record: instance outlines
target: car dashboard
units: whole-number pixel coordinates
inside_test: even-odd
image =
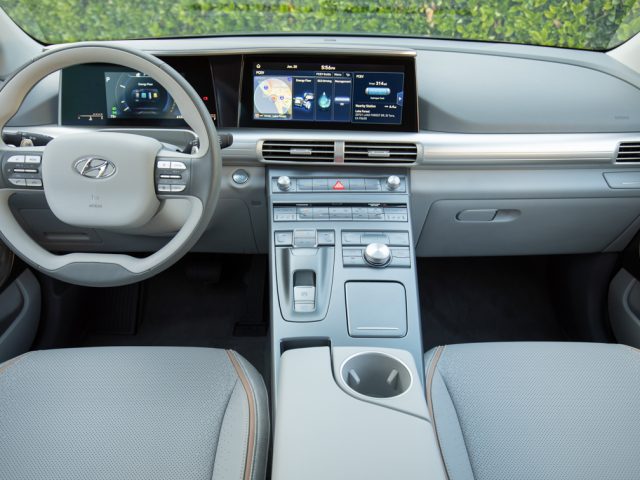
[[[465,256],[588,253],[621,250],[640,225],[639,157],[640,139],[640,76],[605,53],[526,46],[416,39],[334,36],[251,36],[237,37],[165,39],[112,42],[136,47],[158,56],[184,76],[204,102],[222,137],[224,173],[220,209],[195,250],[246,253],[267,253],[270,240],[269,218],[275,214],[268,198],[271,184],[281,176],[289,178],[289,192],[296,191],[295,218],[313,208],[314,182],[323,178],[336,197],[323,199],[323,206],[343,206],[338,196],[346,192],[367,194],[366,179],[379,178],[379,189],[387,188],[390,177],[406,179],[406,190],[411,206],[409,215],[417,256]],[[166,91],[146,74],[111,65],[87,64],[67,69],[46,79],[34,89],[3,134],[43,142],[64,132],[104,130],[151,135],[177,151],[197,148],[197,140]],[[12,208],[21,222],[40,243],[53,250],[146,252],[158,249],[179,226],[184,214],[178,205],[152,226],[137,232],[109,232],[65,226],[50,213],[43,195],[26,191],[13,197]],[[378,208],[375,200],[362,208]]]

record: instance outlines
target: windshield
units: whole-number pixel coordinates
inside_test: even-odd
[[[425,37],[505,42],[596,50],[605,50],[622,43],[640,31],[640,0],[456,0],[397,0],[391,1],[351,0],[122,0],[0,0],[0,6],[30,35],[44,43],[61,43],[79,41],[240,34],[294,33],[365,34]]]

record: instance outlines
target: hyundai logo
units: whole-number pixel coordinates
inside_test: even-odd
[[[92,179],[104,179],[110,177],[115,174],[116,168],[113,162],[99,157],[90,156],[88,157],[84,157],[75,162],[74,169],[82,176]]]

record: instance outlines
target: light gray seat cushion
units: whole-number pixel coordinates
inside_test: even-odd
[[[640,479],[640,352],[627,346],[611,344],[564,343],[542,343],[495,343],[454,345],[433,349],[425,355],[428,401],[443,458],[450,480],[534,480],[578,479],[583,480]]]
[[[30,352],[0,365],[0,478],[4,480],[55,479],[199,480],[224,479],[261,479],[265,477],[269,430],[267,395],[262,379],[251,365],[234,352],[214,349],[158,347],[110,347]]]

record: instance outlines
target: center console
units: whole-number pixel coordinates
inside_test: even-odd
[[[390,478],[446,478],[425,398],[423,356],[416,274],[416,264],[410,218],[409,177],[403,169],[316,170],[273,168],[268,173],[270,220],[271,301],[273,373],[272,397],[275,426],[272,478],[276,480],[343,478],[385,479]]]
[[[413,234],[411,228],[410,181],[407,168],[362,167],[378,159],[382,162],[403,153],[381,148],[351,149],[350,165],[345,165],[346,145],[331,149],[321,142],[294,142],[263,141],[259,150],[266,162],[319,162],[308,167],[273,163],[267,174],[270,220],[272,396],[275,425],[272,476],[273,480],[343,478],[391,479],[446,478],[426,401],[421,328]],[[414,58],[385,56],[349,58],[249,56],[245,58],[240,124],[248,127],[417,132]],[[320,161],[343,165],[320,166]]]
[[[276,376],[281,353],[291,348],[320,345],[401,349],[410,353],[418,370],[422,369],[423,357],[413,241],[410,224],[409,179],[404,170],[346,171],[293,169],[271,169],[269,174],[272,286],[271,290],[273,351]]]

